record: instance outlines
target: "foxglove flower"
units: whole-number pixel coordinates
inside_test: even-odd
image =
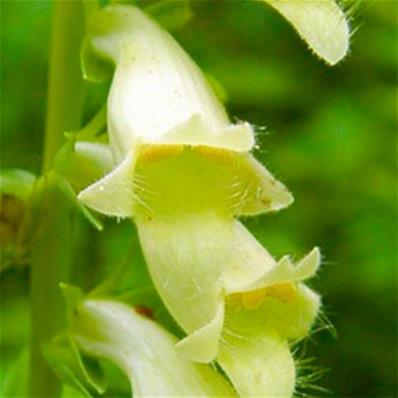
[[[115,72],[108,101],[108,125],[110,145],[116,167],[108,174],[82,191],[78,197],[84,204],[106,215],[134,218],[152,278],[167,308],[188,336],[176,345],[180,352],[193,361],[207,363],[217,358],[241,396],[291,397],[295,387],[295,368],[288,342],[305,337],[319,309],[319,296],[300,282],[313,276],[319,265],[319,251],[315,249],[295,266],[287,256],[277,262],[235,218],[278,210],[292,203],[292,195],[249,153],[254,144],[253,130],[248,123],[231,124],[222,106],[212,92],[200,70],[169,34],[165,32],[136,7],[112,5],[92,17],[86,50],[115,64]],[[316,27],[319,22],[317,15],[309,12],[307,25]],[[275,0],[270,2],[275,7],[289,2]],[[301,12],[296,8],[296,16],[309,9],[307,3]],[[289,14],[288,19],[298,26],[293,17]],[[310,45],[320,53],[311,38]],[[308,34],[298,29],[308,41]]]
[[[206,158],[212,159],[222,169],[233,167],[233,171],[225,173],[227,181],[233,179],[230,194],[245,195],[245,213],[254,214],[269,210],[277,210],[291,203],[293,197],[248,152],[254,146],[254,135],[252,127],[247,123],[231,124],[223,108],[210,88],[200,70],[168,33],[164,31],[137,8],[126,6],[112,6],[103,10],[93,17],[88,39],[91,46],[85,51],[94,51],[97,55],[115,63],[115,71],[108,101],[108,129],[110,145],[117,167],[104,178],[91,185],[80,193],[81,202],[102,213],[119,217],[132,217],[140,213],[145,204],[139,193],[141,187],[138,181],[138,169],[148,164],[156,164],[159,160],[167,158],[186,158],[190,156],[190,148],[197,148],[192,155],[196,162],[207,162]]]

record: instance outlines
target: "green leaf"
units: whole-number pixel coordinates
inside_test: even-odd
[[[170,31],[176,30],[182,27],[190,21],[193,16],[192,9],[188,0],[183,0],[178,1],[172,0],[163,0],[145,8],[145,11],[149,14],[161,25],[166,29]]]

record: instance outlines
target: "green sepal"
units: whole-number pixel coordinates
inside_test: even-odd
[[[49,178],[54,180],[54,182],[67,198],[77,209],[97,230],[101,231],[103,228],[102,222],[78,200],[75,191],[80,189],[101,176],[109,170],[112,161],[110,153],[103,151],[105,153],[97,154],[92,151],[79,150],[78,145],[85,144],[95,146],[99,145],[106,147],[105,144],[85,142],[76,142],[77,137],[75,133],[66,133],[67,141],[65,145],[60,149],[55,158],[54,165],[54,170],[48,174],[45,178]]]
[[[166,29],[170,31],[176,30],[182,27],[188,23],[193,16],[192,9],[190,5],[189,1],[185,0],[178,1],[172,0],[163,0],[147,7],[143,9],[161,25]]]
[[[80,57],[81,67],[84,79],[90,82],[97,83],[105,81],[112,77],[114,67],[111,63],[98,55],[92,48],[90,44],[90,38],[88,37],[84,39],[82,46]]]
[[[117,395],[118,397],[122,395],[131,396],[128,382],[126,378],[115,365],[107,361],[94,360],[81,354],[73,337],[67,332],[45,346],[45,356],[57,374],[67,385],[74,390],[66,389],[65,394],[66,397],[72,396],[76,391],[84,397],[90,397],[94,398],[101,395],[106,391],[106,396],[112,397]],[[85,295],[79,287],[72,285],[61,283],[60,287],[65,300],[68,324],[72,325],[80,306],[83,302]]]
[[[44,192],[51,186],[53,190],[55,186],[59,190],[60,194],[65,196],[64,197],[68,200],[70,205],[76,208],[97,230],[101,231],[103,228],[101,221],[95,216],[77,200],[75,192],[67,179],[62,176],[59,172],[53,170],[47,174],[38,179],[33,193],[32,202],[32,209],[33,216],[40,209],[40,205]],[[32,229],[35,230],[35,222],[40,220],[33,220],[31,224],[33,225]]]
[[[59,152],[56,157],[55,164],[55,170],[69,182],[74,191],[78,192],[107,174],[113,167],[113,159],[108,145],[100,142],[80,141],[76,142],[73,136],[69,135],[69,140]]]
[[[72,322],[74,317],[74,313],[82,301],[84,297],[84,295],[82,291],[79,287],[72,285],[64,283],[60,283],[59,287],[60,287],[63,296],[65,301],[66,306],[67,318],[69,322]]]
[[[106,379],[108,387],[104,396],[104,397],[109,398],[115,398],[113,397],[122,398],[132,398],[131,388],[130,383],[128,378],[116,364],[108,360],[100,360],[100,365]]]
[[[102,231],[103,229],[103,224],[98,217],[97,217],[89,210],[82,204],[78,201],[75,193],[73,189],[69,183],[64,177],[59,176],[57,181],[59,187],[71,202],[79,211],[97,230]]]
[[[83,357],[79,351],[72,337],[66,335],[42,345],[43,354],[51,368],[63,382],[74,388],[88,398],[94,398],[103,394],[106,390],[106,381],[102,372],[99,362],[91,358]]]
[[[213,91],[217,97],[223,104],[227,103],[229,99],[227,90],[221,82],[213,76],[208,74],[209,73],[205,73],[205,75],[206,79]]]
[[[98,141],[99,135],[104,132],[104,130],[106,127],[106,116],[107,108],[105,103],[84,127],[77,131],[63,133],[68,140],[81,141]]]

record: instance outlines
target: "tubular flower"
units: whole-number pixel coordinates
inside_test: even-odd
[[[212,368],[208,365],[195,364],[182,357],[177,351],[175,347],[176,338],[159,326],[153,321],[135,312],[133,308],[119,302],[107,300],[84,300],[77,309],[71,328],[73,336],[80,348],[88,354],[110,360],[120,367],[129,379],[132,387],[132,397],[180,397],[184,396],[205,397],[234,397],[235,393],[226,380]]]
[[[168,33],[164,31],[137,8],[129,6],[111,6],[100,11],[92,17],[85,50],[114,63],[115,71],[108,102],[108,125],[110,146],[116,166],[110,173],[79,193],[79,200],[93,209],[110,216],[134,218],[151,275],[155,285],[167,308],[188,336],[176,345],[181,352],[192,361],[207,363],[217,358],[241,396],[291,397],[294,392],[296,370],[287,342],[304,337],[308,332],[321,304],[318,296],[300,282],[313,276],[319,265],[319,251],[315,249],[295,266],[287,256],[277,262],[235,218],[240,216],[253,215],[284,208],[293,201],[291,194],[250,153],[255,141],[252,127],[247,123],[231,124],[222,106],[212,92],[200,70]],[[285,1],[271,1],[273,7]],[[311,13],[307,24],[312,25]]]
[[[108,118],[109,140],[116,167],[113,172],[81,192],[80,199],[88,206],[102,213],[119,217],[129,217],[139,215],[144,204],[140,197],[140,186],[137,175],[137,169],[146,165],[150,168],[163,159],[185,159],[190,156],[198,163],[206,163],[205,158],[214,158],[213,162],[219,163],[227,179],[242,180],[239,192],[247,192],[251,200],[246,201],[246,212],[251,214],[269,210],[276,210],[289,204],[292,200],[291,196],[248,152],[253,146],[255,141],[252,127],[247,123],[231,124],[223,108],[208,85],[199,69],[168,33],[164,31],[137,8],[126,6],[113,6],[100,11],[92,20],[87,51],[94,51],[97,55],[115,63],[115,71],[108,101]],[[232,165],[235,170],[228,173]]]
[[[138,224],[145,253],[155,283],[169,310],[190,335],[176,345],[193,361],[204,362],[217,358],[241,396],[260,395],[270,397],[276,396],[289,397],[293,394],[296,376],[293,359],[289,350],[288,341],[300,339],[307,334],[318,312],[320,303],[319,296],[299,282],[314,275],[319,265],[319,250],[315,249],[295,266],[287,256],[276,262],[239,222],[228,219],[212,219],[203,215],[188,224],[185,220],[178,235],[171,225],[163,229],[159,223]]]

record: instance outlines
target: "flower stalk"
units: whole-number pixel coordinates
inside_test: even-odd
[[[64,1],[58,0],[54,2],[52,36],[50,54],[50,62],[47,118],[44,151],[43,175],[36,188],[34,203],[40,228],[32,250],[31,291],[31,320],[32,324],[31,339],[29,396],[44,398],[49,397],[54,398],[60,395],[62,385],[49,368],[42,354],[42,344],[61,330],[64,325],[62,314],[64,306],[58,283],[68,281],[71,260],[72,220],[73,209],[57,185],[57,179],[52,171],[55,156],[65,141],[64,132],[80,128],[83,99],[83,83],[80,70],[79,55],[83,33],[84,21],[83,6],[80,1]]]

